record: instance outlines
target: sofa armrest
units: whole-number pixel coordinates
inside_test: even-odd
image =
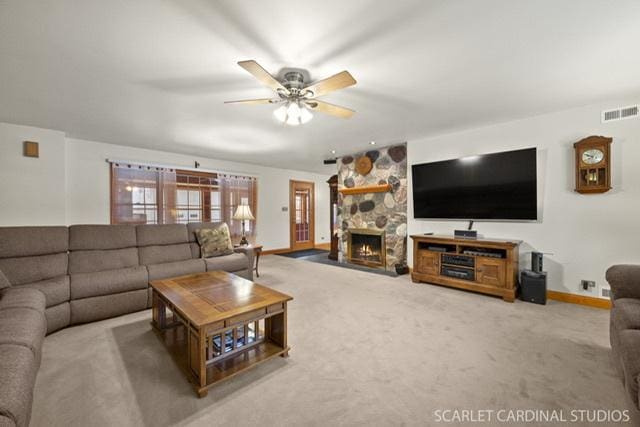
[[[621,298],[635,298],[640,299],[640,265],[614,265],[607,270],[606,275],[606,279],[610,285],[611,289],[611,295],[613,300]]]
[[[251,245],[247,246],[239,246],[234,248],[234,253],[243,253],[247,258],[247,277],[249,280],[253,280],[253,274],[255,262],[255,249]]]

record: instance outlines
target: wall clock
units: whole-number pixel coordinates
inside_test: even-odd
[[[611,190],[611,148],[612,138],[601,136],[590,136],[579,141],[574,144],[576,168],[576,184],[575,191],[584,194],[602,193]]]

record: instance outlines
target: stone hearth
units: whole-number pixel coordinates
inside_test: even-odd
[[[384,262],[374,267],[394,271],[397,264],[405,260],[406,252],[407,218],[407,173],[406,144],[400,144],[343,157],[338,160],[338,183],[339,189],[360,187],[383,184],[390,184],[391,188],[389,192],[346,195],[340,194],[338,200],[338,220],[341,227],[339,231],[339,262],[350,262],[349,249],[349,229],[361,229],[381,232],[383,239]],[[362,175],[356,171],[356,161],[363,156],[369,157],[373,165],[369,173]]]

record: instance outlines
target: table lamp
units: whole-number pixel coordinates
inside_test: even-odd
[[[245,235],[245,220],[256,220],[252,214],[249,205],[239,205],[236,210],[235,214],[233,216],[233,220],[242,220],[242,237],[240,243],[240,245],[244,246],[249,245]]]

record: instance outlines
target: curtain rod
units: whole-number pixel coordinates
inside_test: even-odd
[[[108,158],[104,160],[108,163],[129,164],[134,164],[142,166],[164,168],[177,169],[198,172],[203,172],[225,174],[232,175],[253,177],[256,178],[260,176],[260,175],[242,172],[235,172],[220,170],[216,170],[204,168],[196,168],[183,166],[155,163],[142,162],[133,160],[128,160],[112,159]]]

